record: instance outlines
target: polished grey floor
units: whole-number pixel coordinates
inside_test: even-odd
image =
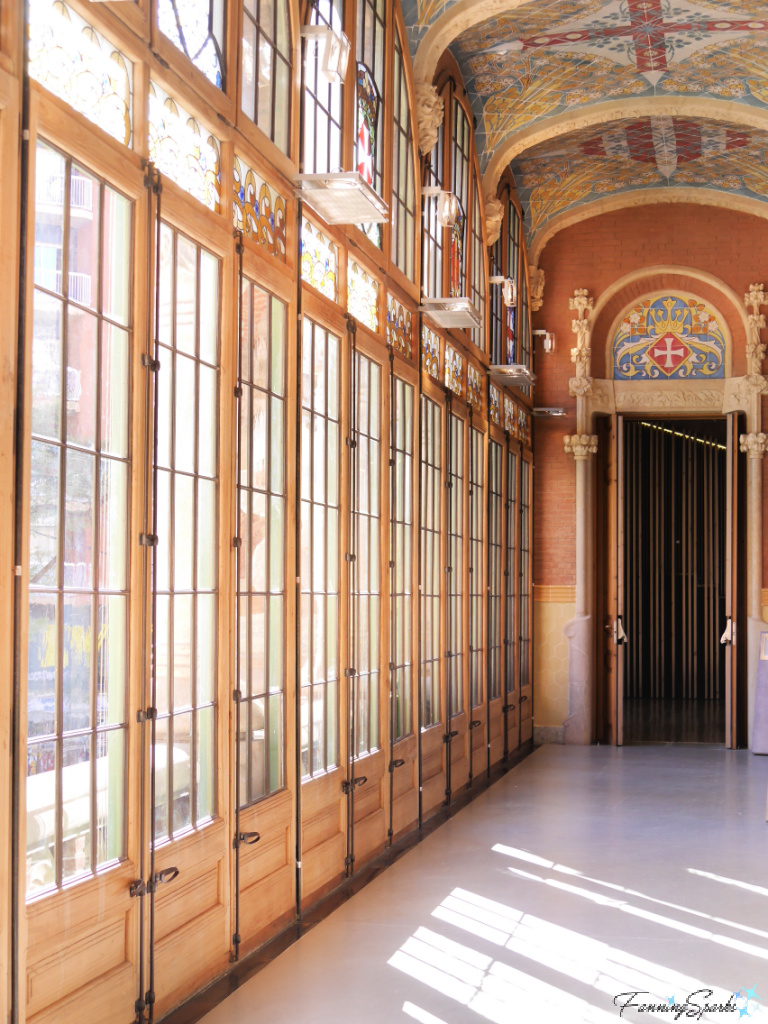
[[[667,1007],[643,1012],[631,1004],[624,1009],[624,1021],[676,1020],[671,1004],[723,1004],[731,1009],[706,1011],[700,1019],[712,1022],[768,1018],[768,948],[768,826],[765,821],[768,759],[718,748],[689,746],[585,747],[546,746],[540,749],[431,835],[203,1018],[206,1024],[388,1024],[417,1021],[427,1024],[518,1024],[595,1024],[620,1020],[614,997],[638,991],[632,1002]],[[712,988],[713,996],[691,993]]]

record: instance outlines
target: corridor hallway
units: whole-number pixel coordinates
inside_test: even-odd
[[[755,989],[757,1000],[768,1002],[768,829],[765,812],[768,760],[741,751],[689,746],[611,748],[549,745],[538,750],[323,921],[206,1016],[203,1024],[388,1024],[417,1021],[427,1024],[465,1024],[484,1021],[574,1024],[619,1021],[614,996],[635,991],[651,993],[636,1001],[681,1003],[697,989],[712,988],[719,1003],[738,991]],[[705,1013],[701,1020],[734,1021],[760,1012],[754,999],[738,1011]],[[623,1020],[675,1020],[671,1013],[655,1015],[627,1007]]]

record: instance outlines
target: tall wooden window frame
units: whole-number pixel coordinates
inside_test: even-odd
[[[291,13],[289,0],[244,0],[242,37],[240,43],[240,98],[241,110],[286,155],[290,153],[292,102],[292,52]],[[278,110],[278,100],[287,104],[287,110]]]
[[[351,754],[357,758],[380,747],[380,628],[382,604],[381,559],[382,524],[381,493],[383,375],[381,365],[367,354],[355,350],[352,371],[355,377],[354,390],[356,405],[354,420],[355,463],[357,479],[353,483],[350,510],[355,561],[350,575],[352,583],[350,591],[354,607],[353,614],[357,635],[352,637],[354,675],[351,681],[353,689],[352,703],[356,716],[354,726],[355,748]]]
[[[442,465],[442,407],[427,395],[422,395],[420,415],[421,445],[420,529],[421,561],[420,597],[421,653],[419,668],[421,679],[421,728],[427,728],[440,722],[442,710],[440,679],[441,671],[441,579],[443,564],[441,549],[442,519],[443,504],[441,498],[443,488]]]
[[[472,184],[471,169],[471,133],[469,117],[458,97],[454,95],[452,99],[450,166],[451,189],[458,200],[460,213],[456,223],[449,228],[450,272],[450,296],[467,296],[468,267],[470,262],[467,251],[470,227],[469,222]]]
[[[160,316],[157,332],[161,369],[158,373],[158,423],[155,503],[158,527],[155,598],[155,686],[156,696],[154,768],[156,777],[153,834],[157,843],[208,824],[217,813],[218,767],[217,761],[219,560],[218,551],[220,489],[219,440],[221,259],[168,221],[161,224],[158,283]],[[187,793],[183,787],[184,765],[178,754],[189,737]]]
[[[128,791],[129,607],[130,508],[132,465],[132,391],[130,370],[132,351],[133,203],[103,177],[41,138],[36,144],[35,231],[29,493],[30,573],[26,630],[28,650],[27,723],[27,895],[46,895],[69,883],[88,879],[126,856]],[[126,205],[129,255],[124,316],[117,312],[107,272],[111,222],[107,210],[110,195]],[[44,401],[51,354],[59,357],[54,382],[55,422],[46,422]],[[43,660],[34,657],[33,607],[39,607],[48,639]],[[53,668],[53,702],[49,709],[45,693],[33,698],[34,676],[47,668]],[[75,717],[77,654],[88,691],[84,721]],[[52,224],[62,243],[42,242],[41,217],[44,207],[62,211]],[[47,512],[51,506],[31,490],[53,480],[53,519]],[[84,254],[75,244],[75,218],[85,227],[85,242],[95,241]],[[61,175],[42,177],[43,152],[62,167]],[[41,245],[57,249],[56,267],[48,268],[38,256]],[[46,311],[56,321],[58,338],[41,337]],[[125,417],[120,425],[109,414],[121,415],[113,391],[122,396]],[[36,732],[33,723],[38,705],[47,728]],[[88,421],[90,400],[91,433],[80,432],[80,414]],[[123,530],[115,530],[115,496]],[[87,561],[67,561],[67,554],[85,556]],[[76,481],[84,476],[86,487],[78,492]],[[51,339],[59,352],[45,352]],[[43,537],[42,546],[36,546],[35,533]],[[36,559],[53,556],[35,568]],[[76,611],[91,606],[84,617]]]
[[[340,83],[331,83],[322,72],[322,46],[316,44],[311,38],[304,41],[303,58],[305,65],[304,77],[305,87],[301,101],[304,105],[304,138],[303,142],[304,172],[309,173],[333,173],[343,166],[345,122],[344,117],[344,86]],[[310,7],[310,25],[331,28],[338,35],[344,30],[344,0],[319,0]]]
[[[300,581],[299,633],[300,643],[301,737],[301,777],[304,781],[339,765],[339,713],[340,667],[339,619],[341,609],[339,560],[342,500],[339,478],[341,459],[341,395],[340,374],[342,343],[340,335],[306,316],[303,321],[301,419],[301,484],[298,499],[301,543],[299,571]],[[324,354],[318,356],[320,343]]]
[[[248,806],[285,786],[285,708],[286,550],[287,510],[286,495],[286,346],[288,315],[286,303],[267,289],[243,275],[241,289],[241,339],[238,370],[239,408],[239,478],[236,483],[238,498],[238,562],[240,569],[236,582],[239,648],[237,686],[240,704],[239,768],[241,775],[239,789],[241,806]]]
[[[502,649],[501,614],[503,595],[502,545],[503,525],[503,489],[504,448],[502,444],[490,437],[488,447],[488,534],[487,538],[488,552],[487,607],[488,624],[487,633],[488,694],[490,701],[502,696]]]
[[[422,288],[425,296],[440,298],[443,294],[444,234],[445,230],[438,218],[438,197],[426,197],[423,202],[423,241]],[[424,186],[442,189],[444,177],[443,165],[445,142],[445,130],[444,122],[439,125],[437,139],[426,163],[424,174]]]
[[[226,83],[225,28],[227,0],[181,0],[157,0],[156,9],[158,29],[172,44],[210,82],[219,89],[224,89]],[[198,19],[206,5],[208,9],[204,29],[194,25],[194,14],[189,21],[184,16],[189,13],[193,3],[201,10],[197,14]],[[197,27],[197,37],[193,39],[191,29]]]
[[[468,559],[468,578],[467,587],[468,609],[468,660],[470,707],[474,708],[484,702],[485,656],[486,643],[483,630],[485,598],[484,572],[485,508],[485,433],[470,422],[468,426],[469,441],[468,506],[468,518],[469,528],[467,537]]]
[[[392,606],[390,646],[390,661],[394,675],[394,718],[393,737],[396,742],[413,732],[413,591],[412,580],[414,517],[414,497],[413,490],[415,417],[414,412],[414,386],[396,375],[392,379],[391,405],[394,424],[391,430],[390,457],[392,461],[393,487],[390,504],[390,554],[392,565],[390,600]]]
[[[515,692],[518,675],[518,653],[519,649],[518,624],[518,602],[519,586],[518,549],[519,544],[518,533],[519,516],[518,469],[520,458],[517,446],[512,447],[508,444],[505,453],[505,531],[504,554],[504,665],[505,693],[510,694]]]
[[[531,538],[532,464],[527,458],[520,459],[519,533],[519,580],[518,603],[518,635],[519,679],[521,687],[529,686],[532,682],[531,667]]]
[[[391,258],[398,268],[412,282],[415,275],[416,213],[417,206],[414,167],[414,154],[409,87],[407,69],[407,48],[403,44],[400,26],[396,20],[395,27],[393,91],[392,181],[391,202]]]
[[[448,518],[446,531],[447,565],[446,611],[448,627],[446,633],[446,680],[451,716],[459,714],[464,710],[465,641],[464,636],[466,583],[465,572],[465,504],[466,500],[465,441],[467,425],[463,417],[449,409],[447,413],[446,436],[447,453],[446,460],[447,514]]]

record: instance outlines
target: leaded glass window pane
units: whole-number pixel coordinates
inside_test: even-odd
[[[469,662],[471,707],[475,707],[484,700],[483,678],[484,672],[483,603],[483,553],[484,521],[484,500],[483,433],[472,426],[470,430],[469,528]]]
[[[128,609],[130,376],[132,333],[130,320],[132,203],[64,154],[40,141],[36,153],[34,289],[31,404],[27,720],[27,891],[31,895],[88,877],[125,856],[128,656]]]
[[[224,88],[224,0],[157,0],[158,28],[204,74],[206,78],[220,89]]]
[[[390,599],[392,603],[390,647],[390,658],[394,675],[395,717],[393,734],[396,740],[412,733],[412,650],[413,640],[412,617],[413,508],[414,500],[412,483],[414,450],[413,423],[413,405],[414,387],[393,376],[391,404],[394,427],[391,433],[391,469],[392,491],[390,498],[390,538],[392,567]]]
[[[242,807],[285,786],[284,748],[285,684],[285,540],[287,527],[285,499],[285,375],[287,310],[284,303],[246,278],[243,283],[239,386],[239,443],[240,475],[238,482],[238,554],[237,599],[239,722],[239,792]]]
[[[395,38],[394,67],[394,121],[392,167],[392,257],[399,269],[412,281],[414,274],[415,226],[415,195],[413,161],[413,145],[405,63],[399,31]]]
[[[464,566],[464,420],[450,412],[448,419],[448,496],[448,571],[447,634],[448,681],[451,715],[459,713],[463,710],[463,617]]]
[[[218,503],[218,435],[220,266],[218,260],[200,245],[167,224],[162,225],[160,238],[158,416],[157,489],[155,499],[158,523],[156,555],[157,610],[155,687],[158,695],[155,751],[156,791],[153,834],[156,842],[207,823],[215,812],[216,751],[214,739],[217,708]]]
[[[442,567],[440,553],[442,472],[441,457],[441,411],[438,405],[425,396],[421,398],[421,499],[420,503],[421,587],[420,615],[421,621],[421,727],[426,728],[439,722],[441,715],[440,690],[440,615],[441,611],[440,586]]]
[[[245,0],[243,7],[243,32],[241,48],[241,98],[242,110],[285,154],[289,154],[290,142],[292,79],[290,20],[287,0]]]
[[[307,174],[338,171],[342,165],[343,87],[340,83],[328,81],[322,70],[322,58],[323,48],[310,39],[305,43],[304,150],[304,163]],[[312,9],[310,24],[328,27],[339,35],[343,32],[344,9],[342,0],[317,0]]]

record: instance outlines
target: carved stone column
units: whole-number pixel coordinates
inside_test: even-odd
[[[593,299],[589,297],[586,289],[576,289],[574,297],[569,300],[569,308],[576,311],[577,317],[572,320],[572,329],[578,339],[576,345],[571,351],[571,358],[576,368],[576,376],[569,380],[569,392],[572,397],[577,397],[577,429],[586,431],[590,426],[586,421],[586,407],[583,399],[591,392],[593,381],[590,375],[591,349],[591,328],[589,320],[589,313],[593,307]]]
[[[749,327],[746,349],[747,373],[742,385],[748,396],[747,428],[751,432],[740,436],[740,450],[748,454],[746,494],[747,508],[747,653],[749,744],[755,752],[768,752],[768,722],[761,709],[767,699],[768,695],[757,695],[757,661],[761,632],[766,628],[762,618],[762,488],[763,458],[768,447],[768,437],[761,429],[761,397],[768,393],[768,384],[762,372],[762,364],[767,348],[759,333],[766,327],[766,318],[759,308],[768,302],[763,284],[752,284],[744,297],[745,305],[749,311],[748,319]]]
[[[495,196],[489,194],[484,197],[485,215],[486,237],[486,243],[489,247],[496,242],[500,233],[503,220],[504,210],[502,202]]]
[[[594,468],[592,456],[597,452],[598,442],[597,435],[585,433],[564,436],[565,452],[574,456],[576,475],[576,615],[563,629],[569,641],[569,714],[564,724],[565,743],[590,744],[593,740],[594,694],[593,622],[592,571],[592,533],[594,497]]]
[[[422,155],[430,154],[437,141],[439,128],[442,124],[444,119],[444,101],[433,84],[426,82],[417,82],[415,88],[416,95],[419,148]]]

